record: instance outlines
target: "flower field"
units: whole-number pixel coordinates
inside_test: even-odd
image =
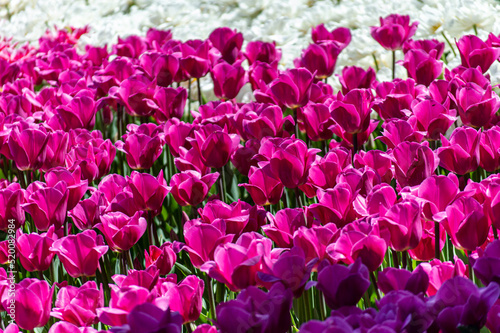
[[[375,10],[382,15],[368,26],[354,26],[354,17],[344,25],[313,24],[303,33],[264,30],[273,5],[265,5],[243,23],[224,11],[220,22],[235,20],[235,27],[210,26],[199,12],[202,30],[192,33],[180,22],[177,29],[160,25],[113,39],[107,35],[97,42],[107,17],[143,17],[136,11],[159,11],[160,5],[145,1],[102,12],[102,22],[93,25],[50,29],[35,38],[13,26],[43,7],[11,1],[0,31],[12,33],[0,40],[0,332],[103,333],[367,332],[500,332],[500,112],[499,81],[500,38],[489,18],[499,7],[491,2],[457,6],[451,18],[430,20],[425,13],[445,11],[447,5],[420,4],[419,20],[404,13],[416,4],[399,9],[386,5]],[[325,7],[325,2],[313,2],[294,18],[283,19],[284,27]],[[344,13],[350,8],[344,2],[330,5]],[[97,3],[73,4],[84,12]],[[243,19],[244,2],[237,9],[230,6]]]

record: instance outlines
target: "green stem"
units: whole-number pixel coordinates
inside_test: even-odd
[[[206,277],[206,282],[209,300],[210,314],[212,319],[216,320],[216,310],[214,293],[213,288],[213,281],[207,274]]]
[[[394,49],[392,52],[392,77],[393,81],[395,79],[396,69],[396,52]]]
[[[199,106],[203,105],[201,89],[201,84],[200,82],[201,78],[198,78],[196,79],[197,83],[197,87]]]
[[[435,258],[438,259],[440,258],[440,226],[438,222],[435,222]]]
[[[381,297],[380,296],[379,290],[375,274],[373,273],[375,272],[370,272],[370,278],[374,288],[377,299],[380,300]]]
[[[394,268],[399,268],[399,260],[397,252],[393,249],[391,249],[392,254],[393,258],[393,262]]]
[[[447,43],[450,47],[455,57],[457,56],[457,55],[453,46],[449,40],[446,36],[444,32],[443,30],[442,35]]]
[[[379,67],[378,62],[374,53],[372,53],[372,56],[373,58],[376,71],[377,72],[379,71]]]

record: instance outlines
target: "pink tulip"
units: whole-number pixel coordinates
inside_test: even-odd
[[[96,332],[98,331],[91,327],[79,327],[72,324],[66,321],[59,321],[61,322],[57,322],[49,328],[49,333],[98,333]],[[9,332],[4,332],[7,333]]]
[[[409,116],[407,110],[411,110],[411,104],[417,96],[423,93],[422,88],[424,86],[416,86],[413,79],[410,78],[406,80],[396,79],[391,82],[382,82],[375,88],[377,95],[373,102],[373,109],[379,114],[382,119],[387,120],[392,118],[405,119]]]
[[[274,216],[268,212],[267,218],[270,223],[262,226],[262,229],[269,238],[275,242],[278,247],[283,248],[291,248],[293,245],[293,235],[299,228],[304,226],[309,228],[313,226],[313,222],[308,219],[306,223],[304,211],[301,209],[297,209],[286,208],[277,212]]]
[[[0,230],[7,232],[10,220],[14,220],[14,224],[16,229],[23,225],[25,221],[25,213],[23,209],[22,210],[22,205],[25,201],[24,195],[24,191],[19,184],[14,182],[15,183],[7,184],[6,182],[5,186],[0,186],[0,206],[4,208],[0,212]]]
[[[252,41],[247,44],[246,48],[245,55],[248,60],[249,64],[251,65],[258,61],[265,63],[271,64],[274,62],[278,62],[281,58],[281,50],[277,49],[276,48],[275,42],[271,43],[264,42],[258,41]]]
[[[339,93],[338,100],[333,102],[330,106],[330,111],[333,118],[338,125],[347,133],[354,134],[362,132],[368,129],[370,122],[370,116],[372,96],[369,90],[363,89],[356,89],[349,91],[343,98]]]
[[[479,66],[484,74],[488,70],[495,60],[499,59],[500,53],[500,49],[495,47],[490,47],[483,41],[478,37],[474,35],[465,35],[460,38],[456,43],[459,51],[463,66],[468,67],[475,67]]]
[[[105,237],[106,242],[113,251],[118,252],[123,252],[128,250],[134,246],[142,236],[146,230],[147,226],[147,221],[143,218],[139,212],[135,213],[134,216],[130,217],[123,213],[119,212],[111,212],[101,216],[101,223],[98,223],[95,227],[101,231]]]
[[[290,69],[280,74],[278,78],[273,81],[269,84],[269,91],[272,97],[280,104],[292,109],[306,105],[309,100],[312,82],[313,82],[313,76],[311,72],[304,68],[297,68],[295,69]]]
[[[195,171],[185,171],[174,175],[173,175],[170,181],[171,189],[170,193],[171,193],[178,204],[182,206],[197,206],[204,200],[212,186],[219,177],[219,173],[215,173],[207,174],[203,176],[199,173]]]
[[[151,168],[162,152],[164,143],[163,134],[159,132],[159,127],[151,123],[149,124],[144,124],[135,128],[129,125],[129,132],[123,136],[124,141],[117,141],[115,144],[117,149],[125,153],[128,165],[134,170],[147,169]]]
[[[51,124],[52,120],[59,121],[62,130],[69,131],[70,129],[83,128],[90,130],[94,129],[96,110],[95,104],[92,94],[84,94],[84,90],[81,92],[67,104],[58,106],[55,111],[58,117],[50,119],[47,123]]]
[[[251,85],[253,91],[261,90],[259,89],[265,87],[274,80],[278,78],[279,74],[277,67],[278,63],[276,62],[270,64],[262,62],[257,60],[256,62],[251,65],[248,71],[248,78]],[[256,100],[259,101],[259,98],[256,94]]]
[[[411,186],[418,185],[425,179],[431,176],[435,171],[439,163],[439,159],[429,147],[425,144],[420,144],[413,142],[402,142],[396,146],[392,152],[392,156],[394,159],[395,177],[400,187]]]
[[[160,87],[168,87],[174,82],[175,76],[179,69],[179,60],[176,56],[157,53],[155,52],[148,52],[142,54],[139,60],[139,62],[142,67],[151,78],[156,80],[157,85]]]
[[[202,308],[202,299],[204,288],[204,281],[194,275],[190,275],[178,284],[171,282],[167,282],[157,285],[158,295],[153,304],[164,310],[169,309],[180,313],[185,323],[196,321],[200,316]]]
[[[99,264],[99,258],[107,252],[108,246],[104,246],[104,241],[101,235],[97,235],[94,230],[87,230],[75,235],[70,235],[59,239],[54,242],[50,248],[50,251],[56,253],[63,264],[66,270],[71,277],[76,278],[83,276],[94,276]]]
[[[415,101],[412,105],[412,110],[417,122],[416,127],[419,131],[427,132],[426,138],[427,137],[432,140],[439,140],[440,135],[444,135],[456,119],[456,110],[449,110],[449,105],[445,106],[434,100],[426,99],[419,102]]]
[[[436,60],[440,60],[444,52],[445,47],[445,43],[439,41],[435,39],[427,39],[417,40],[409,39],[403,46],[403,52],[405,54],[411,50],[422,50],[429,54],[430,54],[433,49],[437,52],[434,55]]]
[[[115,87],[111,88],[109,94],[127,108],[126,111],[133,116],[150,116],[152,109],[148,105],[147,100],[153,98],[155,84],[144,75],[136,74],[127,78],[121,82],[119,87]]]
[[[158,268],[154,266],[151,266],[144,270],[128,269],[127,275],[117,274],[113,275],[112,279],[116,284],[119,288],[123,289],[132,286],[136,286],[145,288],[151,291],[155,288],[159,280],[159,272]],[[175,274],[172,278],[176,279]],[[171,277],[167,277],[168,280]]]
[[[345,183],[338,183],[333,189],[321,190],[317,190],[318,199],[319,203],[310,205],[307,209],[307,216],[317,221],[322,224],[333,223],[340,228],[352,221],[352,203],[353,199],[352,195],[352,191],[349,185]]]
[[[392,14],[384,18],[380,17],[380,27],[371,27],[370,30],[372,36],[383,48],[390,50],[396,50],[401,49],[404,43],[415,34],[418,26],[418,22],[415,22],[410,25],[410,19],[409,15],[403,16],[396,14]]]
[[[38,271],[42,272],[49,269],[55,254],[48,251],[57,237],[54,233],[54,228],[52,225],[47,232],[48,233],[38,234],[34,232],[28,234],[24,234],[21,229],[18,229],[16,236],[16,245],[20,262],[24,269],[31,272]]]
[[[303,50],[300,58],[294,59],[294,64],[296,68],[302,67],[308,69],[311,73],[315,73],[315,79],[321,80],[331,76],[335,68],[337,58],[341,51],[339,45],[334,42],[323,42],[320,44],[310,44],[307,49]]]
[[[243,67],[238,63],[231,65],[225,62],[221,62],[214,66],[211,71],[211,76],[214,83],[214,93],[217,97],[221,99],[226,100],[234,99],[238,94],[241,89],[248,79],[245,71]]]
[[[369,89],[374,87],[376,80],[376,74],[374,69],[370,67],[366,72],[363,68],[354,66],[347,66],[342,69],[342,74],[339,78],[340,83],[342,86],[342,93],[345,95],[350,91],[354,89]]]
[[[479,144],[480,161],[479,164],[482,168],[489,172],[493,172],[500,168],[500,152],[498,148],[496,143],[500,141],[500,126],[495,126],[491,128],[482,132]]]
[[[231,64],[232,64],[238,59],[240,55],[240,51],[243,43],[243,35],[227,27],[222,27],[216,29],[210,34],[209,39],[213,45],[220,53],[223,60]]]
[[[210,42],[207,40],[189,40],[184,43],[180,45],[182,53],[182,57],[180,60],[180,65],[184,72],[192,78],[200,78],[206,75],[210,68],[209,56]]]
[[[299,227],[293,234],[293,246],[296,247],[301,248],[305,254],[306,262],[316,259],[320,262],[326,259],[330,260],[331,259],[327,252],[327,247],[337,240],[339,233],[337,228],[334,223],[329,223],[324,226],[313,226],[310,228],[303,226]]]
[[[311,35],[312,33],[312,39],[314,43],[321,43],[327,41],[332,41],[336,43],[343,49],[348,46],[351,40],[351,34],[349,28],[340,27],[335,29],[329,32],[324,25],[324,23],[312,28]]]
[[[500,99],[496,93],[492,91],[492,87],[489,85],[484,88],[472,82],[469,82],[457,88],[455,93],[450,95],[456,104],[461,119],[464,124],[478,128],[484,126],[488,125],[490,121],[500,106]]]
[[[67,210],[72,210],[82,198],[87,191],[88,187],[88,180],[81,180],[81,170],[78,166],[72,172],[62,167],[57,167],[49,170],[44,176],[46,183],[48,187],[55,187],[59,181],[63,181],[66,183],[68,191],[68,199]]]
[[[449,279],[457,276],[466,277],[467,275],[467,270],[466,266],[461,259],[455,258],[455,263],[449,262],[442,262],[436,258],[428,263],[419,264],[428,275],[429,277],[429,286],[427,290],[427,295],[431,296],[435,295],[443,283]]]
[[[165,123],[163,133],[164,131],[165,139],[171,154],[175,157],[179,157],[179,148],[185,146],[186,146],[186,139],[189,135],[193,129],[193,125],[189,123],[185,123],[180,121],[176,118],[171,118]]]
[[[167,88],[161,87],[163,88],[158,88],[154,94],[153,99],[154,103],[148,103],[155,110],[154,117],[158,123],[165,122],[172,118],[182,118],[187,99],[187,92],[185,88],[180,87],[176,89],[168,87]]]
[[[437,149],[437,154],[440,160],[440,166],[448,170],[457,174],[462,175],[476,170],[479,164],[479,143],[481,136],[481,132],[469,127],[459,127],[454,130],[449,141],[445,137],[441,135],[442,147]]]
[[[404,58],[403,65],[406,69],[409,77],[415,80],[417,84],[421,84],[428,86],[442,74],[443,64],[442,62],[437,60],[437,50],[432,50],[428,52],[418,49],[412,49],[407,51]]]
[[[270,169],[270,165],[268,164],[261,168],[251,167],[248,175],[249,179],[249,184],[240,184],[237,186],[243,186],[249,193],[256,205],[263,206],[276,204],[280,201],[283,191],[284,186],[278,178],[276,178]]]
[[[22,171],[29,170],[34,170],[41,167],[46,157],[46,152],[45,148],[48,141],[48,136],[41,126],[39,129],[33,128],[21,129],[15,126],[10,133],[8,141],[9,150],[17,169]]]
[[[51,287],[46,281],[41,281],[34,278],[25,278],[15,285],[15,289],[14,298],[11,297],[11,293],[4,292],[1,299],[4,309],[8,309],[10,304],[15,304],[15,320],[17,325],[21,328],[27,330],[32,330],[36,327],[41,327],[47,324],[50,318],[50,313],[52,305],[52,298],[54,290],[54,286]]]
[[[45,171],[55,167],[61,167],[65,165],[65,158],[68,151],[69,135],[65,132],[61,130],[59,130],[52,132],[48,133],[48,137],[47,144],[45,148],[45,153],[46,155],[45,160],[41,169]]]
[[[353,207],[356,212],[362,216],[369,216],[374,214],[378,214],[381,216],[385,216],[386,213],[396,204],[397,196],[394,189],[390,186],[386,184],[382,183],[374,186],[366,198],[361,195],[358,195],[353,203]]]
[[[393,169],[390,155],[386,153],[379,150],[371,150],[367,152],[360,151],[355,155],[354,160],[354,167],[360,170],[363,166],[367,166],[373,169],[383,182],[390,183],[393,178]]]
[[[166,242],[159,248],[153,245],[149,245],[149,254],[147,250],[144,250],[146,268],[153,266],[157,267],[160,275],[165,275],[169,273],[173,267],[175,263],[177,258],[172,245],[170,242]]]
[[[58,292],[55,306],[52,310],[51,315],[56,318],[60,319],[78,326],[89,326],[97,322],[97,308],[104,307],[104,299],[103,290],[98,288],[97,284],[93,281],[88,281],[80,287],[70,286],[70,285],[62,287]]]
[[[127,182],[133,195],[133,198],[136,204],[141,210],[152,211],[154,215],[158,215],[160,211],[164,200],[170,189],[167,185],[163,175],[163,170],[161,170],[157,177],[155,177],[149,174],[141,173],[134,171],[132,172],[131,176],[127,176]]]
[[[306,133],[311,141],[318,141],[327,140],[331,138],[333,134],[330,128],[335,123],[334,120],[330,114],[329,108],[323,104],[308,103],[305,107],[302,108],[302,114]]]
[[[105,200],[104,195],[101,191],[96,191],[87,199],[81,200],[75,207],[72,211],[68,212],[68,216],[72,218],[73,224],[80,230],[90,229],[100,222],[100,218],[105,208]]]
[[[388,146],[388,148],[392,149],[400,143],[405,142],[421,142],[425,135],[425,132],[418,131],[412,127],[410,123],[406,121],[398,119],[394,119],[383,123],[382,128],[383,128],[382,135],[376,138],[379,139]]]

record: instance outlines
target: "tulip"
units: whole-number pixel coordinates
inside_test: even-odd
[[[402,48],[405,42],[414,35],[418,26],[418,22],[415,22],[410,25],[410,17],[407,15],[403,16],[396,14],[392,14],[384,18],[380,17],[380,27],[371,27],[370,30],[372,37],[385,49],[394,51]]]
[[[405,54],[411,50],[422,50],[429,54],[430,54],[433,49],[437,52],[433,54],[435,59],[440,60],[444,52],[445,47],[445,43],[439,41],[435,39],[427,39],[417,40],[409,39],[403,46],[403,52]]]
[[[431,176],[435,171],[439,163],[439,159],[429,147],[425,144],[420,144],[413,142],[402,142],[396,146],[392,152],[392,155],[394,159],[395,177],[400,187],[411,186],[418,185],[425,179]]]
[[[270,106],[265,104],[261,106],[256,103],[258,109],[254,112],[247,109],[248,104],[240,109],[234,118],[237,123],[241,123],[241,127],[238,128],[238,131],[242,137],[246,140],[253,138],[261,140],[265,136],[279,137],[283,135],[283,128],[287,122],[294,124],[293,118],[289,115],[283,118],[283,112],[280,107],[274,105]]]
[[[250,67],[248,71],[248,78],[251,85],[253,91],[257,92],[261,87],[266,86],[274,80],[278,78],[279,74],[277,67],[277,62],[270,64],[262,62],[257,60]],[[256,95],[255,95],[257,102],[260,98]]]
[[[321,190],[317,190],[318,199],[319,203],[310,205],[307,209],[307,216],[316,220],[322,224],[326,224],[330,222],[334,223],[339,229],[352,220],[350,220],[350,212],[353,199],[352,195],[352,191],[349,185],[344,183],[338,183],[333,189]]]
[[[19,183],[12,183],[0,189],[0,206],[4,208],[0,212],[0,230],[7,232],[10,223],[13,219],[16,229],[23,225],[25,221],[25,213],[22,208],[22,204],[25,202],[24,195],[23,191]]]
[[[500,283],[500,270],[499,272],[500,264],[499,266],[500,258],[500,241],[496,239],[493,243],[488,244],[484,252],[473,264],[474,273],[484,285],[488,285],[493,282]]]
[[[52,305],[52,298],[54,290],[54,286],[51,287],[45,280],[41,281],[34,278],[25,278],[15,285],[15,291],[13,294],[9,292],[4,292],[1,299],[2,305],[5,309],[9,309],[9,304],[15,304],[15,320],[17,325],[21,328],[27,330],[32,330],[36,327],[42,327],[46,325],[50,318],[50,313]]]
[[[144,250],[146,268],[153,266],[157,267],[160,275],[165,275],[169,273],[173,267],[175,263],[177,258],[172,245],[170,242],[166,242],[159,248],[153,245],[149,245],[149,254],[147,250]]]
[[[499,142],[500,138],[500,126],[495,126],[491,128],[482,132],[479,144],[479,154],[480,152],[479,164],[482,168],[489,172],[493,172],[500,168],[500,153],[495,142]]]
[[[250,286],[239,294],[236,299],[218,305],[216,309],[217,317],[216,325],[221,333],[237,332],[239,331],[244,332],[279,333],[284,333],[288,331],[291,325],[290,312],[293,298],[290,289],[286,289],[282,284],[276,283],[271,287],[267,293],[255,287]]]
[[[454,277],[444,283],[430,302],[431,311],[438,315],[436,321],[438,327],[442,330],[451,332],[456,331],[459,326],[464,327],[470,326],[480,328],[485,325],[488,312],[500,295],[500,288],[498,284],[492,282],[488,287],[482,288],[477,287],[472,281],[462,277]]]
[[[186,145],[186,139],[192,131],[193,125],[189,123],[185,123],[180,121],[176,118],[171,118],[166,122],[164,126],[164,130],[165,140],[167,144],[171,154],[175,157],[179,157],[179,148]]]
[[[258,162],[252,159],[257,154],[260,147],[260,140],[255,139],[251,139],[246,141],[244,147],[240,145],[235,151],[231,157],[231,161],[234,167],[243,175],[248,176],[251,166],[257,167]]]
[[[21,229],[18,229],[16,237],[16,245],[20,262],[24,269],[31,272],[38,271],[42,272],[48,269],[51,265],[54,254],[49,251],[50,248],[57,237],[54,234],[54,227],[50,226],[47,233],[39,234],[33,232],[28,234],[24,234]]]
[[[304,251],[306,260],[308,262],[316,259],[320,262],[325,259],[330,259],[326,250],[329,245],[330,244],[337,240],[339,232],[334,223],[329,223],[324,226],[312,226],[310,229],[306,226],[301,226],[293,233],[293,246],[300,248]]]
[[[456,43],[460,56],[462,62],[462,66],[472,68],[479,66],[484,74],[488,70],[495,60],[499,59],[500,53],[500,49],[493,47],[488,46],[487,44],[478,37],[474,35],[465,35],[460,38]]]
[[[323,268],[318,274],[318,280],[316,286],[316,288],[322,292],[325,298],[326,304],[332,309],[337,309],[344,306],[355,306],[370,286],[369,271],[366,266],[361,263],[361,260],[356,260],[355,262],[347,267],[339,264],[331,265]]]
[[[48,137],[46,146],[45,147],[45,160],[41,169],[45,171],[55,167],[61,167],[65,165],[65,159],[68,149],[69,137],[68,133],[61,130],[56,130],[58,131],[51,132],[47,134]]]
[[[178,204],[182,206],[190,205],[191,206],[197,206],[204,200],[210,189],[219,177],[219,173],[208,174],[203,176],[195,171],[187,171],[178,173],[172,176],[170,183],[171,189],[171,193]]]
[[[159,87],[168,87],[174,82],[175,76],[179,69],[179,59],[173,55],[169,55],[161,54],[154,52],[148,52],[142,54],[139,60],[139,62],[142,67],[151,78],[156,80]]]
[[[147,44],[145,38],[134,35],[132,35],[124,39],[118,37],[118,42],[115,46],[114,44],[112,53],[117,55],[126,57],[131,58],[138,58],[147,48]]]
[[[437,50],[432,50],[429,52],[417,49],[412,49],[407,51],[404,58],[403,65],[407,70],[408,76],[415,80],[417,84],[422,84],[427,86],[441,75],[443,67],[443,63],[437,60]]]
[[[382,183],[374,186],[368,195],[365,198],[359,194],[353,203],[353,207],[355,211],[359,214],[363,216],[369,216],[374,214],[378,214],[383,217],[391,208],[396,202],[397,196],[394,189],[390,186]]]
[[[35,170],[41,167],[46,157],[46,147],[48,140],[48,134],[40,128],[29,128],[22,130],[18,127],[14,127],[9,136],[8,143],[9,151],[15,164],[17,169],[21,171],[31,170]]]
[[[195,321],[199,318],[202,308],[202,298],[204,287],[204,281],[193,275],[189,275],[182,281],[178,284],[171,282],[165,282],[157,286],[159,297],[155,299],[154,304],[164,310],[169,309],[173,311],[179,312],[183,319],[184,323],[187,323]]]
[[[104,241],[101,235],[98,236],[93,230],[87,230],[75,235],[71,235],[55,240],[49,250],[56,253],[70,276],[76,278],[83,276],[94,276],[99,264],[99,258],[107,252],[108,246],[104,246]]]
[[[180,60],[180,64],[182,68],[190,78],[200,78],[206,75],[210,68],[209,56],[210,42],[206,40],[189,40],[184,43],[180,45],[182,53],[182,57]]]
[[[155,177],[149,174],[141,173],[134,171],[132,172],[131,176],[127,176],[127,182],[133,195],[133,198],[137,206],[146,211],[152,211],[156,216],[161,210],[162,204],[170,189],[167,185],[163,175],[163,170],[161,170],[157,177]]]
[[[127,320],[129,316],[133,317],[138,314],[134,310],[140,309],[140,305],[146,306],[146,309],[150,310],[153,314],[157,314],[153,308],[146,304],[152,303],[156,295],[155,292],[150,292],[147,288],[136,286],[129,286],[121,288],[115,285],[110,285],[111,289],[111,297],[109,303],[109,307],[105,307],[97,308],[97,313],[99,321],[108,326],[119,326],[127,324]],[[138,330],[142,332],[145,327],[149,327],[142,322],[142,329]],[[151,313],[148,317],[148,325],[151,325]],[[160,317],[154,316],[159,319]]]
[[[119,288],[124,289],[128,287],[135,286],[145,288],[150,291],[154,289],[157,284],[159,280],[159,273],[158,267],[152,266],[144,270],[129,269],[126,275],[116,274],[112,276],[112,279]]]
[[[22,208],[32,216],[37,229],[43,231],[47,231],[52,224],[56,230],[60,228],[66,220],[68,197],[69,192],[65,182],[62,181],[57,183],[54,187],[43,187],[35,190],[28,196],[27,203],[23,204]]]
[[[163,332],[182,333],[182,317],[178,312],[173,312],[169,309],[164,310],[150,303],[144,303],[136,306],[127,314],[122,326],[117,327],[113,327],[108,331],[111,333],[133,333],[137,332],[150,333]]]
[[[326,105],[322,104],[309,103],[302,110],[303,119],[306,133],[311,141],[321,141],[330,139],[334,135],[330,128],[335,123],[330,113],[329,109]]]
[[[130,168],[134,170],[146,169],[150,169],[161,154],[163,150],[164,141],[158,133],[153,134],[136,132],[132,132],[124,135],[124,142],[119,140],[115,144],[118,150],[122,151],[126,156],[127,162]]]
[[[346,168],[351,166],[351,162],[352,160],[350,152],[344,148],[335,148],[322,157],[316,157],[316,161],[312,163],[309,172],[308,182],[300,188],[307,193],[305,194],[311,197],[316,195],[316,189],[321,188],[325,190],[334,187],[337,183],[337,176]],[[307,191],[313,192],[312,195],[308,195]]]
[[[306,222],[304,213],[302,209],[297,209],[286,208],[279,211],[274,216],[268,212],[267,218],[270,223],[262,226],[262,229],[269,238],[275,242],[278,247],[283,248],[292,248],[293,244],[293,235],[301,226],[312,227],[312,223]]]
[[[456,104],[461,119],[464,124],[478,128],[489,124],[492,118],[500,106],[500,98],[492,90],[492,88],[489,84],[485,89],[474,83],[469,82],[460,87],[457,88],[455,94],[450,95]]]
[[[392,149],[400,143],[405,142],[421,142],[426,133],[420,131],[416,131],[409,122],[403,120],[397,119],[393,119],[393,120],[382,123],[383,132],[382,130],[382,136],[376,137],[381,141],[386,144],[389,149]]]
[[[429,277],[422,267],[423,266],[419,266],[412,272],[405,269],[399,269],[391,267],[386,268],[378,274],[378,286],[385,295],[394,290],[407,290],[416,295],[427,292],[429,281]]]
[[[60,105],[55,110],[59,120],[55,120],[58,118],[53,118],[47,122],[51,125],[52,119],[60,122],[61,126],[64,131],[69,131],[70,129],[83,128],[90,130],[94,129],[96,110],[95,103],[93,98],[84,94],[79,93],[80,96],[74,98],[66,105]]]
[[[63,181],[66,183],[68,191],[68,199],[67,210],[72,210],[80,201],[87,191],[88,187],[88,182],[86,179],[85,181],[81,180],[81,169],[77,166],[72,172],[62,167],[57,167],[49,170],[44,176],[46,183],[48,187],[55,187],[59,181]]]
[[[294,64],[296,68],[302,67],[308,69],[311,73],[315,73],[315,79],[321,80],[331,76],[335,68],[337,58],[341,51],[341,48],[334,42],[323,42],[320,44],[310,44],[307,49],[304,49],[300,58],[295,59]]]
[[[410,257],[415,260],[422,261],[427,261],[431,260],[436,257],[436,230],[436,222],[433,220],[424,220],[423,225],[423,231],[422,238],[418,246],[413,249],[408,250]],[[439,251],[442,251],[445,245],[447,238],[445,230],[441,224],[437,223],[438,228],[439,226],[439,242],[438,247]]]
[[[54,308],[52,310],[51,315],[56,318],[69,322],[77,326],[89,326],[97,322],[97,308],[104,307],[104,297],[102,289],[99,289],[97,285],[94,281],[88,281],[78,288],[78,287],[68,285],[61,288],[58,293]]]
[[[243,35],[235,30],[234,31],[229,28],[225,27],[221,27],[216,29],[210,34],[209,39],[215,48],[219,51],[221,55],[223,60],[230,64],[232,64],[239,58],[240,52],[243,42]]]
[[[217,327],[212,326],[208,324],[200,324],[202,325],[198,325],[196,329],[192,332],[195,333],[216,333],[218,332],[216,328]]]
[[[450,171],[460,175],[463,175],[476,170],[479,164],[479,143],[481,136],[481,132],[469,127],[459,127],[454,130],[449,141],[445,137],[441,135],[442,147],[437,149],[437,154],[440,160],[440,166]]]
[[[225,100],[235,99],[241,89],[248,80],[245,74],[245,70],[241,67],[240,63],[236,63],[232,65],[222,62],[213,67],[211,71],[211,76],[214,83],[214,94],[219,98]]]
[[[343,49],[348,46],[351,40],[351,34],[349,28],[340,27],[333,30],[331,32],[327,30],[323,23],[311,29],[313,30],[311,31],[313,43],[321,43],[327,41],[332,41],[336,43]]]
[[[330,106],[331,115],[335,121],[346,133],[355,134],[362,132],[368,129],[370,122],[370,116],[372,96],[369,90],[355,89],[350,91],[344,96],[339,95],[338,100],[333,102]]]
[[[49,328],[49,333],[98,333],[96,332],[98,331],[91,327],[79,327],[72,324],[66,321],[60,321],[51,326],[50,330]],[[5,332],[3,333],[7,333],[9,332]]]
[[[381,230],[380,229],[381,236],[387,231],[390,236],[386,240],[389,246],[396,251],[405,251],[416,247],[420,242],[422,235],[423,224],[420,216],[421,210],[418,203],[414,200],[410,200],[406,201],[402,201],[392,206],[378,222]]]
[[[157,89],[153,97],[154,103],[148,103],[152,108],[156,110],[154,116],[158,123],[165,122],[172,118],[182,118],[187,98],[187,92],[185,88],[180,87],[176,89],[168,87],[166,88],[162,87]]]
[[[329,317],[323,321],[315,320],[311,320],[305,323],[300,326],[300,332],[303,333],[328,332],[330,331],[338,333],[347,333],[352,332],[353,328],[347,321],[342,318],[338,317]]]
[[[387,120],[392,118],[407,119],[408,115],[407,110],[411,109],[411,104],[416,97],[421,93],[422,86],[416,86],[413,79],[410,78],[406,80],[396,79],[391,82],[385,82],[378,84],[376,88],[377,98],[374,99],[373,104],[374,110],[379,114],[382,119]]]
[[[438,259],[434,259],[427,263],[423,263],[418,266],[422,267],[429,277],[429,286],[427,290],[427,295],[431,296],[435,295],[437,291],[441,288],[442,284],[448,280],[458,276],[462,277],[466,277],[467,272],[467,268],[461,259],[456,258],[455,259],[455,263],[449,262],[442,262]]]
[[[95,227],[101,231],[105,237],[107,243],[111,249],[116,252],[123,252],[132,248],[140,239],[146,230],[147,226],[147,221],[143,218],[139,212],[135,213],[132,217],[130,217],[123,213],[119,212],[111,212],[101,216],[101,223],[98,223]]]
[[[500,332],[500,302],[497,300],[488,313],[486,326],[492,333],[496,333]]]
[[[270,64],[277,62],[281,59],[281,51],[275,47],[275,42],[271,43],[264,42],[258,41],[252,41],[247,44],[246,49],[245,55],[250,65],[254,64],[257,61]]]
[[[278,178],[276,178],[270,169],[270,165],[268,164],[261,168],[251,167],[248,175],[249,179],[249,184],[240,184],[237,186],[243,186],[249,193],[256,205],[263,206],[277,204],[280,200],[283,193],[283,185]]]
[[[90,229],[100,222],[100,217],[102,214],[105,207],[105,200],[104,195],[101,191],[96,191],[87,199],[81,200],[68,214],[72,219],[75,226],[80,230]]]
[[[313,76],[311,72],[304,68],[298,68],[294,69],[290,69],[280,74],[278,78],[273,81],[269,84],[269,90],[271,95],[279,104],[287,107],[293,109],[306,105],[309,100],[312,82],[313,82]]]
[[[195,139],[189,138],[190,142],[197,151],[198,151],[203,162],[208,167],[212,167],[218,169],[222,168],[229,160],[231,155],[236,149],[240,140],[239,136],[235,134],[229,134],[226,128],[223,129],[216,125],[207,124],[194,132]]]
[[[458,180],[455,174],[450,173],[448,176],[439,175],[434,175],[424,180],[418,187],[415,199],[422,201],[422,212],[427,219],[431,220],[434,215],[445,210],[455,199],[460,193]]]
[[[456,114],[455,110],[451,110],[434,100],[426,99],[420,102],[413,103],[412,110],[417,122],[417,129],[427,133],[426,137],[432,140],[439,140],[440,135],[444,135],[456,119]]]
[[[372,168],[380,177],[382,182],[390,183],[393,178],[393,169],[391,161],[391,157],[386,153],[379,150],[371,150],[367,152],[360,151],[355,155],[354,160],[354,167],[360,169],[364,166]]]
[[[126,107],[126,111],[133,116],[149,116],[152,110],[147,101],[148,99],[152,99],[154,94],[154,82],[148,79],[145,75],[136,74],[127,78],[121,82],[119,87],[115,87],[110,89],[109,95],[114,98]]]
[[[354,66],[347,66],[342,69],[342,74],[339,78],[340,83],[342,87],[342,93],[345,95],[350,91],[354,89],[368,89],[373,88],[376,81],[376,74],[374,69],[370,67],[366,72],[363,68]]]

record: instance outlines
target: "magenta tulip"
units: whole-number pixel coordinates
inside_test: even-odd
[[[128,250],[134,246],[139,240],[146,230],[147,226],[147,221],[142,217],[139,216],[141,215],[138,211],[134,216],[130,217],[123,213],[119,212],[111,212],[101,216],[101,222],[94,226],[102,232],[110,249],[116,252],[123,252]]]
[[[370,30],[372,37],[383,47],[388,50],[396,50],[401,49],[404,43],[415,34],[418,26],[418,22],[415,22],[410,25],[410,19],[409,15],[403,16],[396,14],[392,14],[384,18],[380,17],[380,27],[371,27]]]
[[[311,72],[304,68],[297,68],[295,69],[290,69],[280,74],[278,78],[273,81],[269,84],[269,91],[273,98],[280,104],[292,109],[306,105],[309,100],[312,82],[313,82],[313,76]]]
[[[212,186],[217,180],[219,176],[219,173],[215,173],[207,174],[203,176],[199,173],[195,171],[185,171],[174,175],[173,175],[170,181],[171,190],[170,192],[178,204],[182,206],[197,206],[204,200]]]
[[[456,43],[458,49],[460,53],[461,60],[464,67],[470,67],[474,68],[478,66],[480,67],[483,73],[484,73],[488,70],[495,60],[499,59],[500,53],[500,49],[496,47],[490,47],[483,41],[478,37],[474,35],[465,35],[460,38]]]
[[[479,164],[479,143],[481,136],[481,132],[469,127],[459,127],[454,130],[449,141],[445,137],[441,135],[442,147],[437,149],[437,154],[440,160],[440,166],[448,170],[457,174],[462,175],[476,170]]]
[[[21,229],[18,229],[16,236],[16,245],[20,262],[24,269],[31,272],[38,271],[42,272],[48,270],[52,262],[52,260],[55,254],[49,250],[52,245],[57,238],[57,237],[54,233],[54,228],[52,225],[47,232],[48,233],[38,234],[34,232],[27,234],[23,233]]]

